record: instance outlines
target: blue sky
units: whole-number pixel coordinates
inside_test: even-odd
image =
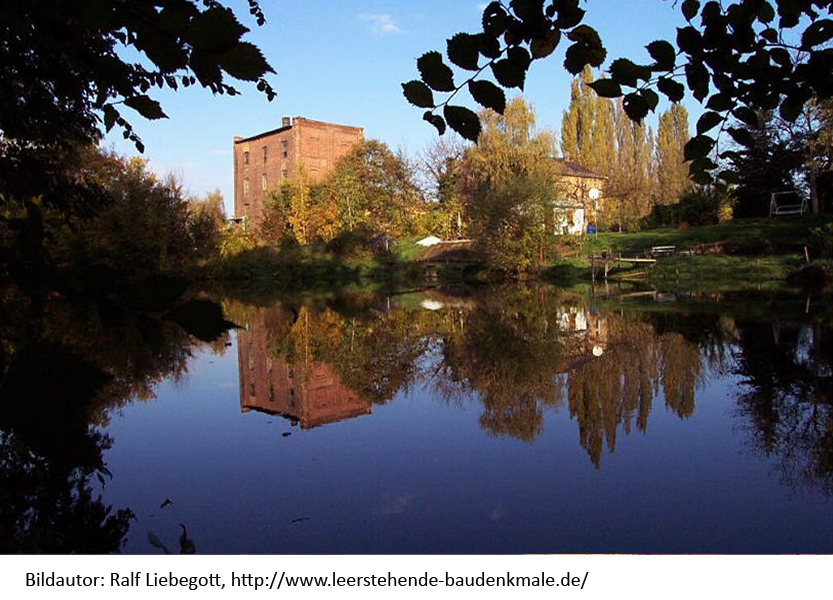
[[[392,147],[414,155],[432,139],[435,130],[421,119],[422,111],[409,105],[402,96],[400,83],[418,77],[415,60],[426,51],[445,48],[445,39],[460,31],[478,32],[483,2],[451,0],[260,0],[268,22],[259,28],[249,16],[245,0],[230,0],[226,2],[253,31],[245,38],[259,46],[277,73],[269,78],[278,95],[270,104],[252,85],[240,82],[241,97],[215,96],[199,87],[157,94],[169,119],[149,122],[137,116],[131,120],[146,145],[145,154],[154,170],[162,174],[171,172],[181,177],[191,193],[201,195],[219,187],[229,210],[232,198],[232,139],[234,135],[248,136],[280,126],[281,116],[296,116],[364,127],[366,138],[378,138]],[[588,12],[585,22],[599,30],[608,50],[608,61],[621,56],[648,60],[644,45],[657,38],[673,40],[683,18],[670,0],[591,0],[582,3]],[[539,127],[559,130],[561,114],[569,100],[569,77],[562,67],[564,47],[560,47],[553,55],[532,65],[523,95],[535,105]],[[104,141],[121,154],[136,154],[134,147],[113,134]],[[691,111],[694,103],[685,101]]]

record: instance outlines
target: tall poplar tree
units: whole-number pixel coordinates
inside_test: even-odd
[[[685,107],[678,103],[674,103],[670,109],[659,115],[656,145],[657,203],[662,204],[669,204],[677,202],[691,187],[688,165],[684,162],[684,147],[689,139],[689,132],[688,113]]]

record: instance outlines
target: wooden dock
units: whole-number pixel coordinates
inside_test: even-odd
[[[618,265],[622,263],[627,263],[633,265],[644,264],[653,265],[658,261],[654,258],[632,257],[615,256],[611,255],[601,256],[596,256],[590,255],[592,280],[595,282],[598,268],[603,268],[604,278],[606,280],[611,270]]]

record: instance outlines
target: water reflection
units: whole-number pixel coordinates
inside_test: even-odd
[[[203,331],[224,349],[228,338],[218,334],[228,328],[220,316],[219,306],[207,301],[179,302],[179,292],[148,310],[135,305],[141,296],[136,287],[128,292],[133,303],[107,297],[70,300],[57,294],[49,300],[25,294],[13,287],[3,289],[0,306],[4,324],[0,341],[0,552],[89,553],[119,552],[134,516],[130,508],[115,508],[103,503],[101,492],[112,477],[103,456],[115,443],[105,430],[113,413],[131,401],[152,401],[156,384],[166,379],[179,379],[186,373],[192,349]],[[195,337],[186,321],[194,316],[193,308],[201,322]],[[174,287],[177,282],[163,282],[166,287]]]
[[[279,415],[305,430],[377,418],[383,407],[415,391],[430,397],[441,420],[458,406],[473,409],[479,429],[490,437],[521,441],[530,448],[550,436],[555,416],[570,419],[556,434],[575,437],[588,470],[604,473],[625,437],[633,435],[650,440],[649,431],[667,415],[678,422],[696,418],[702,391],[713,382],[727,380],[726,412],[746,445],[746,451],[777,467],[777,480],[789,489],[833,495],[833,342],[828,322],[805,313],[805,303],[769,299],[777,304],[762,312],[760,301],[724,296],[720,303],[656,296],[628,299],[589,298],[542,286],[434,290],[382,297],[362,294],[315,300],[285,300],[261,307],[227,299],[222,317],[214,304],[202,300],[149,311],[111,301],[82,304],[56,300],[24,306],[23,315],[11,295],[0,306],[4,317],[15,316],[3,330],[0,355],[0,552],[118,552],[134,523],[133,506],[110,506],[104,500],[109,482],[125,475],[110,471],[104,457],[120,441],[110,433],[109,423],[132,404],[152,402],[161,381],[184,379],[199,347],[221,356],[232,343],[228,334],[216,334],[236,322],[239,410]],[[378,514],[396,515],[419,496],[409,491],[392,493]],[[175,548],[151,530],[145,550]],[[194,547],[183,523],[180,547]],[[183,444],[180,453],[187,458],[191,449]]]
[[[579,443],[597,469],[605,452],[614,452],[618,435],[648,432],[649,417],[656,401],[683,420],[696,410],[696,393],[708,380],[734,373],[746,377],[738,398],[738,415],[747,419],[757,450],[795,462],[797,453],[813,464],[804,468],[804,483],[830,489],[831,457],[830,332],[819,323],[808,326],[799,322],[769,323],[699,310],[692,312],[676,310],[665,295],[652,305],[615,305],[599,300],[597,307],[582,298],[545,287],[482,289],[476,296],[438,291],[391,299],[364,310],[303,306],[254,309],[232,304],[226,307],[246,326],[238,335],[240,407],[284,415],[306,428],[372,413],[374,403],[383,403],[413,386],[428,386],[445,402],[476,402],[480,408],[479,424],[487,433],[531,442],[543,432],[545,411],[567,410],[577,425]],[[809,417],[813,423],[792,423]],[[798,484],[795,476],[784,480]]]
[[[285,416],[305,429],[371,413],[371,403],[345,385],[335,368],[325,362],[313,358],[313,342],[310,338],[311,314],[305,307],[300,313],[288,313],[279,309],[258,311],[249,317],[245,327],[237,336],[240,395],[240,405],[243,412],[253,410]],[[285,321],[291,314],[291,324]]]

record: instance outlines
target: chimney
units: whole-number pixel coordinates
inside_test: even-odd
[[[292,122],[290,117],[282,117],[282,127],[286,128],[291,126]]]

